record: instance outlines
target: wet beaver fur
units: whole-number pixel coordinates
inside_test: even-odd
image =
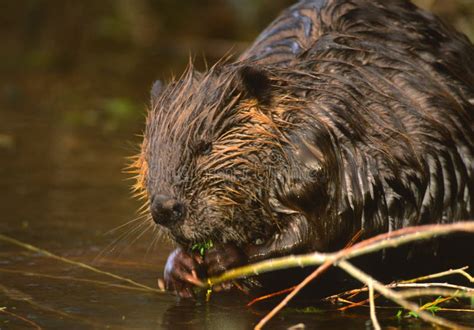
[[[162,88],[159,83],[155,84],[141,153],[135,165],[139,172],[136,189],[146,195],[152,218],[180,247],[169,256],[165,271],[166,287],[184,297],[190,296],[195,270],[206,276],[214,275],[237,265],[277,256],[314,250],[331,251],[341,248],[361,229],[366,237],[412,225],[455,222],[472,218],[474,196],[474,47],[466,37],[440,22],[435,16],[403,0],[315,0],[300,2],[283,12],[235,62],[222,61],[206,72],[198,72],[191,66],[182,77]],[[203,259],[190,249],[194,244],[212,241],[214,245]]]

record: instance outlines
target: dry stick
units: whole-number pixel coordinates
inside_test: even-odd
[[[448,275],[448,271],[440,273],[431,275],[424,276],[416,279],[398,282],[385,285],[386,287],[391,288],[408,288],[412,287],[425,289],[425,291],[419,289],[419,292],[429,292],[429,288],[433,287],[437,288],[442,287],[454,289],[448,292],[458,292],[465,293],[463,296],[467,297],[474,296],[474,289],[468,287],[455,285],[447,283],[414,283],[414,280],[438,277],[437,275],[441,274]],[[366,286],[360,289],[347,291],[338,295],[334,295],[330,297],[324,298],[324,300],[331,299],[340,299],[341,296],[348,295],[352,297],[362,292],[366,292],[368,290]],[[348,309],[363,305],[369,300],[366,299],[359,302],[351,303],[350,305],[342,307],[337,310],[344,311]],[[460,273],[456,269],[453,273]],[[466,275],[470,277],[470,275],[463,271]],[[463,267],[464,270],[468,267]]]
[[[285,289],[262,296],[258,297],[247,303],[246,307],[250,307],[256,303],[261,301],[269,299],[273,297],[279,296],[283,294],[288,293],[295,289],[296,287],[296,285]]]
[[[403,284],[396,283],[392,284],[384,285],[388,288],[415,287],[420,289],[405,290],[398,293],[405,299],[418,296],[431,296],[435,295],[442,296],[448,296],[465,298],[474,297],[474,289],[466,287],[457,286],[446,283],[431,283],[413,284],[415,283]],[[339,311],[344,311],[355,307],[362,306],[369,301],[369,298],[358,302],[354,302],[343,299],[339,297],[332,298],[342,302],[348,303],[349,305],[336,309]],[[365,287],[359,290],[357,293],[368,291],[368,287]],[[443,289],[439,287],[444,287],[455,288],[455,290],[451,289]],[[377,294],[375,298],[377,298]]]
[[[218,276],[209,278],[207,281],[210,287],[228,281],[252,275],[257,275],[268,272],[283,269],[298,267],[302,268],[308,266],[319,265],[329,260],[329,257],[335,257],[331,254],[321,254],[316,252],[308,254],[296,256],[292,255],[286,257],[271,259],[248,265],[232,269]]]
[[[467,266],[460,268],[456,269],[452,269],[445,271],[433,274],[423,276],[415,278],[409,280],[405,280],[385,285],[391,288],[395,288],[403,284],[413,284],[413,283],[430,279],[447,276],[454,274],[460,274],[462,275],[471,281],[473,277],[464,270],[470,268]],[[360,293],[368,291],[366,286],[365,286],[360,288],[356,289],[349,290],[344,292],[329,296],[323,299],[325,301],[339,298],[343,296],[354,296]],[[421,283],[410,287],[424,287],[424,285],[439,286],[443,286],[447,285],[452,286],[451,284],[445,283]],[[455,288],[462,290],[469,291],[474,289],[469,288],[464,286],[455,286]]]
[[[374,289],[376,290],[387,298],[395,302],[406,309],[415,312],[422,319],[429,322],[442,326],[450,328],[463,329],[468,329],[457,324],[439,317],[432,315],[429,313],[421,310],[420,306],[405,299],[401,297],[399,293],[388,288],[368,275],[345,260],[342,260],[338,262],[337,266],[344,270],[353,277],[357,279],[363,283],[371,283]]]
[[[104,325],[91,320],[87,319],[55,309],[44,304],[36,302],[31,296],[19,290],[6,287],[0,284],[0,292],[3,292],[4,295],[10,299],[13,300],[27,303],[40,310],[55,314],[65,318],[68,318],[73,320],[80,321],[87,324],[93,328],[104,328]]]
[[[209,286],[237,278],[266,272],[295,267],[301,267],[320,264],[327,262],[335,263],[337,261],[373,252],[387,248],[391,248],[414,241],[431,238],[438,235],[446,235],[455,231],[474,232],[474,221],[443,225],[428,225],[404,228],[393,232],[382,234],[361,242],[348,249],[345,249],[337,253],[325,254],[314,252],[309,254],[297,256],[292,255],[287,257],[272,259],[234,269],[224,273],[220,276],[208,279]],[[295,295],[292,295],[289,299],[285,299],[279,304],[265,317],[257,324],[256,329],[260,329],[267,322],[280,310],[285,306],[286,302],[290,300]],[[301,288],[308,283],[306,278]]]
[[[419,288],[440,287],[449,288],[453,289],[460,290],[467,292],[474,292],[474,288],[471,288],[463,286],[456,285],[448,283],[394,283],[396,284],[391,284],[387,285],[387,287],[392,288]]]
[[[22,316],[6,310],[6,307],[2,307],[4,308],[0,308],[0,312],[11,316],[28,324],[38,330],[39,330],[43,329],[36,323],[31,320],[26,318]]]
[[[441,236],[456,232],[469,232],[474,233],[474,221],[468,221],[449,224],[423,225],[403,228],[392,232],[381,234],[358,243],[348,249],[347,252],[341,250],[342,258],[347,259],[387,248],[393,248],[410,242],[432,238],[436,236]]]
[[[160,293],[163,293],[158,289],[152,288],[134,281],[130,279],[108,272],[100,270],[96,268],[81,262],[77,262],[54,254],[50,252],[22,242],[2,234],[0,234],[0,240],[19,246],[25,249],[39,253],[51,258],[76,266],[104,275],[120,280],[149,291]]]
[[[256,303],[257,302],[269,299],[292,291],[297,288],[297,285],[291,287],[275,292],[259,297],[256,298],[249,302],[246,306],[249,307]],[[357,240],[361,237],[363,230],[361,229],[356,233],[346,245],[345,248],[349,248],[350,246],[354,245]],[[313,281],[317,276],[323,273],[325,269],[327,269],[330,267],[326,267],[323,271],[319,271],[317,268],[314,272],[318,272],[318,275],[314,276],[314,274],[310,274],[309,277],[311,277]]]
[[[426,225],[414,227],[409,227],[392,232],[383,234],[377,236],[361,242],[347,249],[334,253],[324,253],[314,252],[302,255],[292,255],[263,261],[230,270],[218,276],[207,279],[209,284],[214,285],[239,278],[282,269],[319,265],[328,261],[334,262],[341,259],[348,259],[387,248],[392,248],[415,241],[427,239],[437,236],[441,236],[460,231],[469,232],[474,232],[474,221],[451,224],[439,225]]]
[[[18,275],[33,277],[40,277],[59,280],[64,280],[74,282],[81,282],[95,284],[95,285],[108,287],[138,291],[149,292],[149,290],[140,287],[124,285],[94,280],[67,276],[52,275],[32,272],[27,271],[27,272],[15,270],[7,269],[0,268],[0,272],[5,273],[20,274]]]
[[[460,309],[444,308],[440,307],[438,310],[438,311],[455,312],[467,312],[474,313],[474,309]]]
[[[401,297],[405,299],[421,296],[435,296],[456,297],[465,298],[474,297],[474,292],[465,292],[458,290],[453,290],[437,288],[422,288],[420,289],[411,289],[398,292]]]
[[[291,292],[275,307],[263,318],[259,322],[254,329],[257,330],[261,329],[264,325],[280,311],[296,294],[315,278],[321,273],[322,273],[332,265],[332,260],[329,260],[316,269],[316,270],[295,287],[295,289]]]
[[[399,293],[405,297],[405,292],[411,291],[408,293],[415,296],[430,295],[430,292],[439,292],[438,295],[446,296],[450,294],[448,293],[458,292],[461,297],[474,297],[474,289],[466,287],[454,285],[447,283],[419,283],[421,284],[413,283],[404,284],[396,283],[384,285],[387,287],[392,289],[395,288],[402,288],[409,287],[422,288],[417,290],[407,290]],[[364,305],[369,299],[367,299],[357,302],[352,302],[340,297],[353,293],[351,297],[362,292],[368,291],[367,287],[362,288],[348,291],[341,294],[335,295],[330,297],[324,298],[324,300],[335,299],[342,302],[349,304],[349,305],[336,309],[339,311],[342,311]],[[439,287],[444,287],[453,288],[457,290],[451,290],[439,289]],[[431,295],[436,295],[438,293],[434,293]],[[434,287],[433,290],[429,288]],[[379,297],[377,294],[375,298]],[[418,292],[419,294],[414,293]]]
[[[401,297],[405,299],[422,296],[442,296],[454,298],[465,298],[474,297],[474,292],[466,292],[458,290],[454,290],[435,288],[424,288],[420,289],[416,289],[406,290],[398,292]],[[350,304],[336,310],[340,311],[344,311],[351,308],[362,306],[367,306],[366,303],[370,302],[370,298],[358,302],[354,302],[341,298],[335,298],[339,300],[338,301]],[[375,294],[374,299],[381,295],[379,294]],[[390,284],[384,286],[391,288]],[[423,305],[422,309],[427,309]],[[469,311],[474,312],[474,309]],[[451,310],[450,308],[446,310]]]
[[[431,302],[429,302],[425,304],[420,307],[420,310],[425,310],[434,306],[437,306],[442,303],[453,299],[456,297],[450,296],[450,297],[438,298]]]
[[[338,298],[338,301],[352,305],[354,304],[358,304],[359,303],[355,302],[342,298]],[[338,309],[339,311],[341,310],[339,309]]]
[[[369,280],[368,285],[369,292],[370,310],[370,315],[372,323],[375,329],[376,330],[381,330],[381,328],[377,318],[376,315],[375,307],[374,296],[373,281],[371,280]]]
[[[452,269],[442,272],[434,274],[424,276],[415,278],[410,280],[405,280],[398,283],[410,283],[424,281],[430,279],[447,276],[449,275],[456,274],[460,274],[466,278],[471,282],[474,282],[474,277],[472,276],[468,273],[465,271],[470,267],[466,266],[461,268],[456,269]]]
[[[340,301],[346,303],[350,304],[349,305],[338,308],[337,310],[342,312],[348,309],[354,308],[360,306],[364,306],[365,303],[370,302],[370,297],[366,299],[358,302],[353,302],[345,299],[339,298],[337,299]],[[381,295],[379,294],[375,294],[374,297],[375,300],[377,298]],[[351,299],[350,297],[347,299]],[[368,291],[368,286],[367,289]]]

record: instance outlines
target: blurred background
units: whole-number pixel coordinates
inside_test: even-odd
[[[112,132],[135,121],[139,125],[143,122],[140,114],[147,100],[149,87],[155,79],[168,79],[172,73],[179,75],[183,70],[191,54],[200,65],[205,57],[210,64],[230,51],[238,54],[277,14],[280,10],[295,2],[290,0],[192,0],[185,1],[159,0],[111,0],[95,1],[45,0],[21,0],[17,1],[3,1],[0,16],[1,87],[0,92],[2,111],[36,108],[40,116],[46,111],[58,110],[62,125],[95,127],[99,130]],[[473,39],[474,35],[474,0],[415,0],[418,5],[432,10]],[[8,144],[7,128],[3,128],[3,145]]]
[[[253,39],[282,9],[295,2],[287,0],[105,0],[99,1],[45,0],[1,1],[0,27],[0,233],[45,248],[72,259],[89,263],[96,262],[101,267],[155,286],[170,247],[166,243],[154,241],[145,227],[136,221],[110,234],[106,232],[135,218],[135,211],[141,203],[130,198],[128,175],[122,171],[127,162],[126,158],[137,152],[151,85],[155,79],[166,80],[184,70],[190,56],[194,57],[198,67],[203,67],[205,61],[212,63],[229,52],[237,54],[251,43]],[[99,311],[110,318],[105,322],[141,322],[158,319],[163,325],[162,309],[146,307],[153,298],[120,300],[97,292],[95,288],[59,284],[55,281],[33,280],[25,275],[25,271],[40,270],[49,274],[78,276],[78,269],[53,262],[0,240],[0,283],[19,292],[27,292],[32,301],[38,302],[35,307],[0,287],[0,307],[12,308],[38,322],[52,326],[51,310],[42,310],[39,305],[77,315],[92,315],[108,303],[122,308],[120,316],[114,309]],[[474,40],[474,0],[416,0],[417,5],[430,9]],[[133,313],[138,305],[149,311],[152,318]],[[0,325],[21,321],[0,314]],[[75,303],[70,307],[70,296],[76,297]]]

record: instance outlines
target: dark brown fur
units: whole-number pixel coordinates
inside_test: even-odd
[[[179,280],[186,282],[183,274],[195,267],[188,251],[193,244],[210,240],[243,256],[244,262],[309,250],[329,251],[340,248],[361,228],[367,236],[412,225],[453,222],[473,217],[474,196],[474,47],[465,37],[442,24],[437,18],[405,1],[345,0],[315,0],[300,2],[282,14],[235,63],[221,62],[205,73],[196,72],[191,66],[182,78],[172,83],[152,99],[143,146],[137,164],[140,173],[137,188],[143,190],[151,201],[150,208],[158,223],[163,221],[153,207],[154,196],[169,196],[185,210],[162,228],[181,246],[184,263],[173,258],[168,264],[168,286],[180,292]]]

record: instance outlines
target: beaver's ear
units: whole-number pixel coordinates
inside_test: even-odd
[[[151,98],[151,100],[150,100],[152,105],[154,104],[161,94],[163,90],[163,83],[159,80],[158,80],[153,83],[150,94]]]
[[[259,102],[263,103],[267,103],[270,101],[271,83],[267,73],[263,70],[252,66],[244,66],[239,69],[239,79],[244,91],[252,98],[256,98]]]

